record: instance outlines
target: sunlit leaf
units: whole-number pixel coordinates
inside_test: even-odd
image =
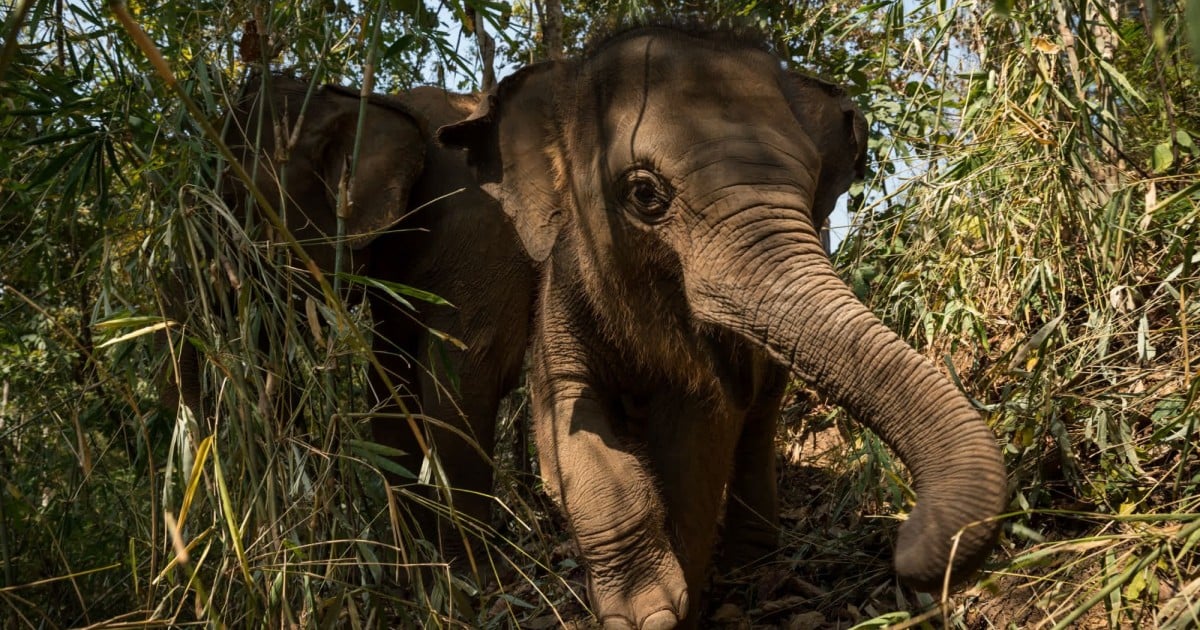
[[[1161,173],[1167,171],[1174,163],[1173,147],[1169,141],[1155,145],[1153,153],[1152,166],[1155,172]]]
[[[1186,130],[1178,129],[1175,136],[1176,142],[1181,146],[1191,149],[1195,147],[1191,135]]]
[[[1044,54],[1057,54],[1060,50],[1060,46],[1048,37],[1041,35],[1036,35],[1030,40],[1035,50]]]

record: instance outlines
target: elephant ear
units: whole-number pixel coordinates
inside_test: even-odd
[[[821,157],[822,165],[814,200],[813,214],[814,224],[820,227],[830,215],[838,198],[854,180],[862,178],[865,172],[867,141],[867,121],[842,88],[836,85],[805,74],[789,71],[785,88],[794,115],[813,141]]]
[[[404,216],[410,191],[422,170],[426,144],[418,119],[393,98],[370,96],[364,109],[358,93],[332,85],[310,91],[307,83],[287,77],[271,77],[265,91],[257,80],[242,99],[235,116],[236,135],[228,142],[247,170],[254,174],[255,183],[273,203],[283,202],[289,228],[324,269],[331,270],[339,211],[344,219],[346,242],[351,250],[361,249]],[[362,119],[357,162],[350,177],[356,139],[360,132],[360,111]],[[339,210],[339,194],[346,199]]]
[[[554,79],[561,71],[558,63],[546,62],[527,67],[500,82],[492,93],[485,96],[472,114],[461,122],[441,127],[437,133],[439,141],[446,147],[467,149],[467,160],[481,188],[499,202],[513,223],[527,253],[533,261],[540,263],[548,257],[567,216],[558,201],[555,183],[555,165],[550,153],[555,139]]]

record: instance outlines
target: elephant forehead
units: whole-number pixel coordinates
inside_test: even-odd
[[[715,46],[678,33],[649,33],[633,37],[605,49],[587,61],[583,71],[594,80],[620,90],[630,88],[637,90],[649,86],[670,86],[676,90],[687,90],[691,95],[702,96],[723,94],[737,98],[746,90],[768,89],[779,92],[778,78],[782,67],[779,60],[766,52],[748,47]]]
[[[753,143],[768,146],[806,161],[812,158],[811,144],[791,112],[781,88],[779,63],[764,52],[752,49],[723,51],[687,44],[687,40],[647,37],[627,42],[593,65],[593,85],[599,85],[595,100],[599,140],[608,153],[610,167],[637,161],[672,163],[714,144],[739,143],[743,155]],[[767,153],[745,156],[753,160],[767,160]]]

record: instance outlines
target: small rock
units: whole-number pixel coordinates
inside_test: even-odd
[[[800,613],[792,616],[789,620],[786,626],[787,630],[817,630],[826,624],[825,616],[821,612],[811,611],[813,612]]]

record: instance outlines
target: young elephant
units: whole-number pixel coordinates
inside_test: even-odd
[[[313,87],[307,82],[283,76],[254,76],[235,106],[226,141],[267,199],[285,216],[291,232],[326,274],[334,271],[339,195],[344,196],[344,271],[418,288],[446,299],[452,306],[412,302],[415,312],[380,291],[368,290],[375,330],[374,352],[401,390],[408,411],[433,420],[424,427],[450,486],[457,489],[452,502],[458,510],[485,523],[489,517],[495,418],[500,399],[517,383],[525,355],[533,301],[534,271],[512,227],[494,201],[477,187],[461,152],[444,149],[433,140],[436,127],[465,118],[478,103],[478,97],[422,87],[400,96],[371,95],[364,104],[357,92],[335,86]],[[373,404],[382,407],[372,425],[377,441],[405,452],[398,462],[413,473],[420,471],[424,455],[409,424],[393,405],[391,393],[372,370]],[[197,359],[190,350],[181,356],[179,382],[184,401],[198,416],[203,413]],[[226,201],[234,208],[250,199],[244,185],[230,177]],[[445,334],[464,342],[465,350],[440,340]],[[462,540],[451,541],[451,548],[461,548]]]
[[[496,197],[513,221],[526,252],[544,266],[534,327],[530,386],[542,476],[565,512],[588,566],[592,603],[607,627],[666,628],[697,625],[699,596],[724,517],[723,561],[735,565],[759,557],[778,542],[773,435],[785,383],[791,375],[811,383],[881,435],[912,471],[920,501],[900,529],[894,566],[904,580],[923,589],[939,587],[948,566],[959,581],[980,564],[997,537],[995,517],[1005,505],[1005,473],[995,437],[963,395],[944,376],[874,317],[839,279],[821,247],[817,230],[863,164],[865,121],[839,89],[783,70],[778,58],[733,35],[648,26],[612,37],[581,60],[533,65],[504,80],[468,120],[438,130],[442,143],[464,148],[484,190]]]

